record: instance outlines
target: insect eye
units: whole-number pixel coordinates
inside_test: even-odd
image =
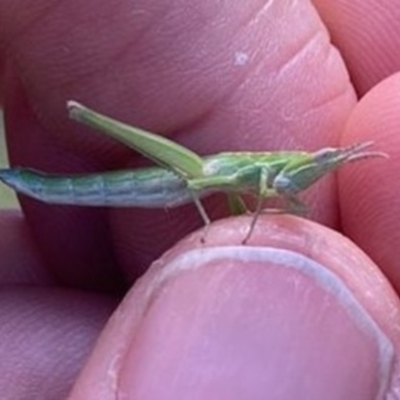
[[[337,150],[337,149],[330,148],[326,148],[318,151],[314,153],[314,160],[318,163],[322,163],[331,159],[335,154]]]
[[[289,191],[292,185],[293,185],[293,181],[287,176],[284,174],[280,174],[274,179],[273,183],[273,187],[279,192],[285,192]]]

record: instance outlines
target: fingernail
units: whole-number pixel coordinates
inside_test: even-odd
[[[196,249],[181,255],[164,268],[148,291],[148,306],[139,328],[133,336],[121,370],[119,392],[128,398],[149,399],[290,399],[354,399],[379,398],[386,392],[394,356],[393,345],[366,310],[340,278],[326,267],[300,254],[285,250],[272,248],[239,246]]]

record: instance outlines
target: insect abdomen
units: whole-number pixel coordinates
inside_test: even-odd
[[[182,204],[191,201],[191,196],[184,181],[171,172],[166,170],[153,168],[143,169],[139,172],[132,170],[108,172],[100,174],[78,175],[50,175],[30,169],[14,168],[0,171],[0,179],[18,192],[48,203],[96,206],[131,206],[151,208]]]

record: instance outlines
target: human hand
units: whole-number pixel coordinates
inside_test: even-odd
[[[396,227],[392,217],[398,205],[386,199],[397,198],[390,172],[395,170],[396,99],[393,95],[399,76],[380,84],[358,105],[341,58],[332,48],[317,15],[308,3],[271,2],[270,7],[253,2],[227,6],[211,1],[182,8],[182,4],[154,2],[85,4],[36,2],[34,8],[21,1],[14,6],[0,5],[0,37],[7,46],[5,108],[12,163],[49,171],[68,172],[100,170],[142,163],[132,152],[66,120],[65,101],[73,98],[122,120],[168,135],[203,154],[224,150],[301,148],[308,149],[374,139],[379,150],[390,152],[391,162],[372,161],[348,167],[339,173],[339,186],[331,176],[304,196],[316,220],[345,231],[374,258],[397,286],[395,271]],[[221,221],[212,226],[201,254],[196,236],[189,237],[152,268],[126,298],[107,327],[88,364],[79,379],[71,398],[115,398],[115,390],[135,398],[259,398],[282,389],[281,399],[296,393],[296,398],[338,398],[338,391],[353,399],[371,397],[388,377],[386,368],[395,356],[382,350],[397,349],[398,300],[372,263],[343,237],[316,224],[287,216],[262,218],[248,247],[237,247],[249,222],[246,217]],[[7,232],[22,224],[24,235],[15,233],[12,253],[7,242],[1,248],[2,269],[9,271],[24,265],[21,282],[47,283],[47,288],[34,294],[43,312],[27,319],[26,310],[38,309],[26,300],[25,315],[20,308],[4,307],[3,320],[22,323],[21,344],[31,337],[33,322],[41,324],[50,337],[63,325],[70,335],[56,336],[55,343],[65,350],[48,357],[46,340],[32,359],[46,361],[42,368],[53,378],[46,388],[49,397],[69,388],[78,368],[65,363],[64,375],[54,375],[54,367],[73,353],[81,363],[113,302],[108,297],[86,295],[70,304],[80,287],[106,292],[120,289],[124,277],[131,281],[145,271],[150,261],[200,223],[191,207],[169,211],[117,210],[92,210],[50,206],[23,199],[26,223],[6,214]],[[387,70],[369,56],[356,54],[361,34],[351,37],[338,31],[335,43],[352,55],[351,71],[361,95]],[[21,382],[21,367],[35,384],[45,385],[28,362],[21,365],[3,385],[16,398],[25,387]],[[21,286],[4,300],[4,304],[15,304],[16,297],[30,299]],[[63,299],[72,311],[67,317],[60,313],[52,296]],[[301,391],[305,376],[314,376],[307,393]],[[217,200],[207,206],[218,216],[223,213]],[[379,48],[392,48],[395,37],[385,46],[379,36],[374,38]],[[60,290],[54,282],[65,283],[76,290]],[[3,342],[11,346],[14,338],[10,332]],[[330,15],[324,4],[318,4],[325,14]],[[24,263],[16,256],[24,253]]]

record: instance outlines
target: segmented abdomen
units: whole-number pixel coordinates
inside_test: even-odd
[[[154,208],[180,205],[191,201],[192,197],[186,186],[185,182],[172,172],[158,168],[149,168],[137,170],[112,171],[103,173],[75,175],[50,175],[30,169],[18,168],[0,170],[0,179],[18,192],[48,203],[95,206],[116,206],[121,207],[126,206]]]

